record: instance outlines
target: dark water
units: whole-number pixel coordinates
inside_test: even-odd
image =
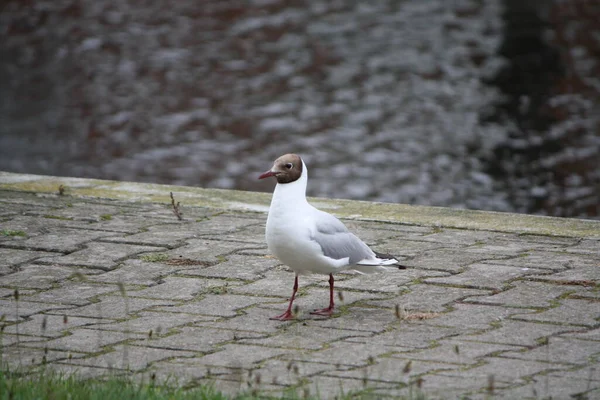
[[[0,170],[268,191],[272,185],[255,179],[277,156],[286,152],[301,152],[310,169],[310,195],[568,216],[598,217],[600,209],[600,64],[600,10],[594,1],[409,0],[373,2],[335,1],[199,1],[68,0],[50,1],[4,1],[0,15]]]

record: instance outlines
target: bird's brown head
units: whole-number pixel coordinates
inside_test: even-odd
[[[276,159],[271,169],[265,172],[259,176],[259,179],[263,179],[269,177],[274,176],[278,183],[282,184],[294,182],[301,177],[303,169],[303,163],[301,157],[295,154],[286,154]]]

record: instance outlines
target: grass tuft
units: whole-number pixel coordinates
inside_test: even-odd
[[[49,371],[39,374],[29,375],[21,373],[15,373],[2,369],[0,373],[0,400],[13,399],[31,400],[35,399],[74,400],[80,399],[99,400],[124,399],[135,400],[160,400],[164,399],[181,400],[193,399],[208,400],[221,400],[227,398],[209,386],[201,386],[189,389],[184,389],[180,387],[162,386],[150,383],[137,383],[122,377],[112,377],[105,380],[81,379],[74,375],[65,375]]]
[[[27,234],[23,231],[19,231],[15,230],[5,229],[6,230],[1,230],[0,233],[1,234],[4,236],[8,236],[15,237],[15,236],[22,237],[27,237]]]

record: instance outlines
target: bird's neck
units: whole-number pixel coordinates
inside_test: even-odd
[[[306,166],[303,164],[303,172],[298,180],[288,183],[278,183],[275,188],[271,204],[271,210],[275,211],[279,209],[287,209],[292,208],[292,209],[307,203],[306,197],[307,179],[307,173]]]

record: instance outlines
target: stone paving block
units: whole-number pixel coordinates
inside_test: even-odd
[[[335,364],[316,363],[276,359],[272,359],[265,362],[251,372],[250,378],[260,376],[261,382],[269,383],[279,385],[295,385],[303,382],[311,376],[317,375],[336,370]]]
[[[204,326],[200,325],[196,326],[185,326],[177,329],[177,332],[167,336],[151,339],[144,342],[143,345],[150,347],[177,350],[182,350],[200,352],[213,352],[219,350],[220,346],[232,341],[244,338],[260,336],[258,333],[238,332],[236,330],[218,329],[214,329],[212,324]]]
[[[462,249],[446,248],[441,249],[430,250],[417,255],[405,263],[413,268],[421,270],[435,270],[453,272],[459,272],[466,266],[478,262],[487,262],[496,263],[500,260],[505,260],[508,256],[504,256],[492,255],[484,253],[471,252],[467,252]]]
[[[566,337],[585,340],[591,340],[600,341],[600,328],[596,328],[594,329],[578,330],[574,332],[571,332],[561,335],[562,337]]]
[[[257,221],[253,224],[242,227],[233,232],[216,234],[214,233],[204,233],[198,236],[209,239],[221,240],[233,242],[238,242],[247,244],[251,244],[259,246],[265,246],[265,228],[266,220],[260,220],[262,221]]]
[[[26,342],[24,345],[16,346],[4,347],[1,349],[3,362],[12,370],[46,365],[64,360],[81,358],[88,354],[68,351],[59,351],[36,348],[32,348],[26,347]]]
[[[505,383],[514,383],[525,382],[525,378],[545,372],[565,370],[569,367],[549,363],[497,357],[484,357],[485,364],[476,366],[466,370],[456,371],[441,371],[437,373],[446,376],[462,377],[464,379],[479,380],[477,381],[488,382],[488,377],[493,376],[496,383],[504,382]]]
[[[67,317],[63,315],[41,314],[37,314],[29,317],[27,321],[20,322],[18,325],[12,325],[5,327],[4,332],[7,333],[16,334],[18,329],[19,334],[51,338],[63,336],[68,331],[74,328],[96,324],[103,321],[93,318],[71,317]],[[108,322],[108,319],[103,322]]]
[[[291,296],[294,280],[294,273],[286,268],[275,268],[264,273],[264,278],[256,281],[252,283],[239,286],[232,289],[232,293],[239,294],[245,294],[263,296],[275,296],[287,298]],[[308,275],[299,277],[299,285],[301,289],[323,278],[317,275]],[[304,289],[299,291],[300,296]]]
[[[144,231],[153,225],[159,222],[149,219],[142,218],[138,215],[108,214],[99,215],[99,218],[94,217],[96,221],[87,225],[86,229],[108,231],[133,235]],[[74,226],[79,226],[83,228],[84,224],[80,224],[82,225],[72,224]],[[111,238],[107,236],[107,240],[111,240]]]
[[[393,307],[397,304],[409,311],[438,312],[442,312],[447,311],[448,304],[473,296],[474,299],[478,299],[483,295],[489,294],[491,291],[466,288],[441,286],[429,284],[415,284],[410,286],[410,292],[402,294],[393,298],[393,300],[374,301],[370,300],[366,301],[365,304],[386,307]]]
[[[572,380],[564,377],[557,377],[547,378],[543,376],[537,376],[533,378],[533,382],[520,386],[512,388],[504,389],[495,394],[493,398],[504,399],[595,399],[599,398],[600,392],[600,385],[596,382],[590,383],[583,381]]]
[[[150,347],[143,347],[132,345],[117,345],[112,351],[92,357],[78,358],[62,362],[76,365],[80,365],[94,367],[101,367],[122,369],[132,371],[139,371],[144,369],[154,362],[176,357],[192,357],[196,353],[185,351],[164,349],[164,348],[159,349]]]
[[[54,252],[65,253],[70,253],[75,251],[81,249],[84,244],[91,241],[103,237],[112,236],[116,234],[112,232],[95,231],[79,229],[57,228],[49,228],[47,233],[43,233],[37,236],[28,237],[23,240],[13,240],[5,242],[0,242],[0,247],[4,246],[8,246],[21,249]]]
[[[574,368],[567,371],[561,371],[551,372],[547,375],[551,377],[566,377],[564,378],[575,380],[587,382],[592,381],[596,382],[600,382],[600,371],[598,369],[596,364],[589,364],[589,365],[581,367]]]
[[[409,399],[412,398],[419,398],[417,394],[422,393],[426,399],[438,400],[457,399],[471,399],[476,398],[470,393],[485,392],[488,384],[487,379],[483,380],[479,379],[475,380],[460,376],[448,376],[432,373],[418,377],[421,379],[421,389],[419,390],[414,377],[412,386],[398,390],[377,388],[374,392],[376,394],[392,396],[404,396]],[[496,388],[509,386],[507,383],[499,382],[495,382]]]
[[[586,299],[563,299],[557,307],[538,313],[518,316],[519,319],[549,323],[560,324],[569,324],[583,326],[595,327],[600,326],[600,302]]]
[[[357,220],[348,218],[339,218],[353,233],[355,229],[376,230],[380,230],[397,232],[401,236],[409,236],[414,239],[418,239],[425,235],[434,233],[437,229],[432,227],[393,222],[388,222],[382,223],[382,221]]]
[[[588,262],[582,263],[580,258],[579,263],[572,264],[570,269],[549,275],[541,276],[536,276],[536,280],[554,282],[558,284],[582,284],[599,287],[600,279],[598,276],[598,271],[600,267],[600,261],[590,260],[585,260]]]
[[[581,262],[581,258],[564,252],[555,252],[549,251],[536,250],[523,253],[516,257],[507,258],[502,260],[501,264],[503,265],[523,268],[546,269],[557,271],[563,271]],[[491,260],[486,260],[482,263],[489,263],[493,264],[498,262]]]
[[[6,333],[2,335],[2,348],[6,348],[10,346],[14,346],[18,347],[24,344],[29,343],[35,342],[37,344],[48,340],[50,339],[40,336],[30,336],[19,334],[20,335]]]
[[[42,342],[34,342],[28,343],[28,347],[36,347],[45,348],[62,351],[68,351],[84,353],[94,353],[103,351],[105,346],[112,346],[124,341],[143,338],[143,335],[132,333],[128,333],[105,331],[100,331],[92,329],[82,328],[77,328],[70,331],[69,335]]]
[[[238,314],[237,310],[245,308],[254,305],[261,305],[273,303],[282,304],[280,299],[271,298],[267,297],[253,296],[237,295],[229,293],[221,294],[209,294],[205,296],[200,300],[195,302],[174,308],[173,311],[185,308],[191,310],[199,314],[223,317],[232,317]]]
[[[15,237],[11,238],[23,240],[26,238],[37,237],[45,233],[49,233],[55,231],[62,231],[74,229],[82,229],[84,232],[89,227],[91,220],[84,220],[85,217],[81,217],[77,220],[53,214],[54,209],[36,207],[33,212],[29,211],[20,215],[14,216],[1,224],[2,229],[7,229],[24,232],[27,236],[23,237]],[[10,239],[9,237],[0,237],[2,239]]]
[[[566,293],[576,291],[579,287],[566,285],[554,285],[546,283],[523,281],[513,281],[511,284],[512,288],[499,293],[488,296],[481,296],[469,298],[463,301],[481,304],[501,305],[509,307],[527,308],[544,307],[550,307],[554,301]]]
[[[547,271],[532,269],[526,269],[507,266],[499,264],[484,264],[478,263],[467,266],[465,271],[458,274],[447,277],[431,278],[427,278],[423,281],[427,283],[453,285],[459,285],[464,287],[468,287],[480,289],[502,290],[508,281],[518,278],[530,275],[534,275],[547,273]]]
[[[140,259],[129,259],[121,262],[117,268],[111,271],[86,277],[86,281],[94,283],[110,283],[117,284],[121,283],[129,285],[154,286],[163,277],[174,274],[190,266],[171,265],[160,262],[147,262]]]
[[[133,314],[159,306],[172,305],[176,304],[176,301],[125,297],[121,296],[100,296],[97,303],[70,309],[64,311],[64,314],[71,316],[79,316],[97,318],[104,318],[119,319],[126,318]]]
[[[394,256],[405,258],[409,258],[417,256],[427,251],[448,248],[455,249],[458,247],[451,245],[445,245],[440,243],[434,242],[427,242],[419,240],[399,240],[397,246],[394,250]]]
[[[123,204],[109,204],[105,203],[70,201],[65,198],[60,207],[54,207],[50,210],[46,209],[33,208],[28,211],[27,215],[41,217],[49,214],[55,217],[56,220],[71,221],[82,221],[87,223],[92,222],[104,221],[108,222],[114,217],[120,215],[123,211]]]
[[[165,382],[170,383],[176,382],[182,384],[193,382],[199,385],[201,384],[200,379],[206,378],[205,384],[212,384],[219,381],[222,376],[231,376],[232,370],[228,368],[218,367],[209,367],[203,364],[200,357],[192,357],[188,358],[176,358],[154,362],[144,371],[135,376],[143,382],[148,382],[154,374],[156,383],[161,383]]]
[[[110,242],[142,246],[152,246],[170,248],[178,247],[184,244],[185,240],[195,238],[199,235],[199,231],[195,224],[187,222],[179,222],[173,221],[173,223],[150,226],[142,232],[125,236],[106,238],[105,241]]]
[[[204,220],[199,221],[196,223],[199,235],[204,235],[225,234],[232,233],[243,228],[265,222],[264,217],[257,218],[253,215],[249,218],[240,218],[240,214],[225,214],[216,215]]]
[[[112,369],[95,366],[93,367],[68,364],[64,364],[60,362],[56,362],[52,366],[53,371],[62,376],[74,376],[78,379],[101,379],[109,377],[118,377],[122,378],[125,376],[121,370]]]
[[[589,286],[585,285],[578,285],[573,293],[569,294],[569,298],[586,299],[591,300],[600,301],[600,285]]]
[[[343,220],[344,223],[349,230],[370,246],[378,247],[377,245],[383,242],[394,243],[394,247],[398,248],[402,247],[402,242],[405,240],[417,239],[421,241],[424,236],[420,235],[411,238],[406,236],[403,231],[400,231],[396,229],[381,229],[381,226],[373,229],[373,226],[369,227],[357,221],[347,220]]]
[[[427,348],[431,346],[437,341],[446,338],[458,335],[460,333],[468,333],[470,329],[463,329],[439,326],[434,329],[427,325],[410,321],[398,321],[397,325],[392,329],[388,329],[385,333],[379,334],[369,338],[357,337],[346,339],[346,341],[356,343],[368,343],[372,341],[394,348],[399,346],[404,347],[408,347],[412,349]]]
[[[579,254],[592,256],[597,259],[600,258],[600,240],[594,239],[582,239],[577,245],[569,247],[570,248],[565,249],[566,252]]]
[[[103,322],[97,320],[89,326],[94,329],[127,332],[133,332],[143,334],[148,338],[155,338],[167,334],[174,328],[197,322],[214,320],[207,317],[198,315],[179,313],[160,312],[153,309],[152,311],[142,312],[138,313],[138,316],[130,318],[124,321],[117,322],[113,321],[107,321]]]
[[[227,261],[211,266],[203,268],[191,268],[187,270],[188,274],[201,277],[218,278],[226,278],[246,280],[257,280],[263,278],[266,272],[280,263],[276,259],[270,258],[231,254],[227,257]]]
[[[172,300],[190,300],[212,287],[217,287],[223,284],[223,282],[216,282],[202,279],[183,277],[165,277],[156,285],[143,290],[129,291],[128,295],[131,297],[137,297]]]
[[[274,316],[272,310],[255,307],[248,310],[244,313],[235,317],[209,323],[210,327],[224,329],[258,333],[274,333],[279,331],[284,326],[294,322],[286,321],[280,321],[270,320],[269,318]],[[197,326],[209,326],[206,324],[202,323],[198,323]]]
[[[505,352],[500,355],[502,357],[545,362],[556,364],[567,364],[586,365],[591,359],[600,354],[600,345],[596,342],[584,340],[575,340],[563,337],[550,337],[548,345],[544,345],[530,350],[512,351]]]
[[[304,324],[293,324],[288,326],[282,327],[281,332],[265,338],[250,338],[238,341],[241,343],[259,345],[269,347],[280,348],[316,350],[327,347],[330,343],[356,336],[370,336],[370,333],[353,330],[322,328],[309,323]]]
[[[0,298],[10,298],[14,297],[15,289],[13,288],[0,287]],[[39,291],[36,289],[19,289],[19,295],[25,297],[33,294]]]
[[[260,248],[266,248],[266,245],[259,246],[258,244],[249,243],[233,242],[205,239],[190,239],[186,241],[187,244],[172,250],[166,252],[171,258],[176,259],[181,258],[196,261],[200,264],[204,263],[213,264],[219,263],[227,260],[228,255],[245,250],[254,250]]]
[[[17,265],[33,261],[33,260],[44,257],[50,257],[57,256],[57,254],[48,252],[38,251],[32,251],[17,249],[4,248],[0,248],[0,272],[5,267],[17,266]],[[9,268],[6,272],[12,271]]]
[[[505,240],[512,240],[525,243],[530,242],[550,245],[556,248],[560,248],[565,247],[576,245],[580,240],[579,238],[560,236],[553,236],[533,234],[529,233],[523,234],[509,235],[505,236]]]
[[[374,381],[402,384],[408,384],[413,381],[415,376],[431,372],[452,371],[456,370],[460,367],[456,365],[432,361],[426,361],[394,358],[390,357],[382,357],[378,358],[374,358],[372,364],[364,367],[343,371],[336,371],[328,372],[327,375],[336,377],[351,378],[359,380],[365,378]]]
[[[256,389],[260,393],[264,393],[267,395],[274,391],[276,396],[281,394],[282,391],[285,392],[286,388],[280,386],[263,383],[255,387],[249,385],[243,374],[234,374],[231,376],[222,375],[217,378],[219,379],[211,378],[207,378],[196,381],[199,384],[210,386],[220,393],[221,393],[228,398],[236,398],[240,392],[245,393],[252,393],[252,391]]]
[[[272,255],[271,255],[266,246],[265,244],[264,246],[260,247],[245,249],[238,250],[237,249],[236,254],[241,255],[260,256],[259,257],[271,258],[275,259],[276,258]]]
[[[114,243],[96,242],[86,243],[85,248],[60,257],[55,257],[48,259],[39,259],[40,262],[52,262],[60,265],[73,266],[79,266],[107,271],[115,268],[120,260],[134,256],[138,254],[146,252],[160,251],[164,248],[159,248],[147,246],[130,245]]]
[[[20,299],[17,303],[14,298],[9,298],[7,299],[0,299],[0,317],[3,315],[6,321],[17,321],[42,312],[51,310],[65,312],[73,308],[73,306],[67,305],[50,304],[38,302],[32,302]]]
[[[54,286],[58,282],[65,280],[74,274],[77,271],[71,268],[55,265],[42,265],[30,264],[19,267],[19,271],[7,274],[1,278],[0,285],[7,287],[35,289],[48,289]]]
[[[349,289],[388,293],[398,294],[406,289],[407,285],[414,280],[421,279],[425,277],[446,276],[447,274],[443,272],[431,271],[425,271],[411,268],[405,270],[401,270],[390,268],[387,272],[368,274],[357,274],[346,280],[338,282],[336,285],[339,289]],[[321,285],[329,287],[327,281],[327,277],[323,276],[320,283]]]
[[[436,242],[446,245],[450,243],[456,245],[465,247],[495,240],[506,240],[515,236],[514,234],[498,233],[487,231],[443,228],[443,229],[432,232],[429,234],[423,235],[419,240],[430,242]]]
[[[357,291],[334,289],[334,295],[335,307],[333,315],[337,317],[341,314],[347,312],[352,314],[352,308],[357,307],[362,310],[366,301],[371,300],[375,301],[380,300],[383,307],[389,310],[393,296],[385,293],[374,293],[363,291]],[[303,289],[302,296],[297,296],[297,301],[294,302],[294,309],[298,311],[297,318],[302,319],[323,319],[319,316],[311,316],[309,313],[315,310],[327,307],[329,303],[329,288],[310,286]],[[274,315],[280,314],[287,308],[287,301],[280,301],[269,306],[261,306],[272,308]],[[386,303],[387,298],[390,302]]]
[[[375,386],[388,389],[397,390],[397,385],[388,383],[380,382],[375,383],[369,380],[363,381],[363,379],[350,379],[339,377],[321,376],[311,377],[310,382],[302,386],[297,392],[300,397],[306,396],[308,398],[313,397],[326,399],[343,398],[354,392],[366,391]]]
[[[237,367],[244,368],[251,368],[266,360],[286,354],[289,350],[243,344],[227,344],[223,346],[216,352],[205,356],[201,358],[202,362],[209,366]]]
[[[473,365],[479,363],[483,357],[490,356],[494,354],[503,354],[508,351],[519,351],[525,349],[521,346],[516,346],[501,344],[494,344],[462,341],[460,336],[440,340],[437,346],[406,353],[392,354],[390,357],[408,360],[434,361],[449,364],[463,365],[468,364]]]
[[[487,343],[493,343],[514,345],[527,346],[537,346],[540,340],[548,336],[555,335],[559,333],[572,331],[573,327],[518,321],[506,320],[501,322],[501,326],[482,333],[475,334],[462,337],[466,341],[475,341]]]
[[[509,240],[496,239],[470,246],[464,250],[469,253],[484,253],[492,255],[499,255],[515,257],[531,251],[539,249],[550,250],[554,250],[562,248],[564,246],[554,246],[543,243]]]
[[[92,303],[96,296],[115,292],[118,295],[119,289],[116,285],[108,284],[96,284],[89,282],[70,281],[72,282],[62,282],[59,288],[41,291],[32,295],[26,295],[25,298],[29,301],[34,301],[61,304],[68,304],[81,306]]]
[[[388,309],[351,306],[346,312],[335,314],[333,318],[324,318],[316,316],[310,320],[310,323],[317,326],[334,329],[345,329],[358,331],[369,332],[373,334],[377,333],[381,333],[389,329],[391,325],[397,322],[397,318],[393,306]],[[310,315],[306,315],[306,318],[310,318]]]
[[[388,355],[394,352],[408,351],[412,349],[407,346],[397,346],[391,347],[376,340],[369,341],[366,339],[363,343],[352,342],[348,340],[337,341],[333,343],[326,349],[314,352],[308,351],[291,353],[291,356],[293,360],[317,363],[323,363],[329,365],[335,365],[337,370],[345,370],[352,367],[367,366],[373,363],[373,360],[383,355]]]
[[[421,324],[457,327],[467,327],[471,330],[477,331],[490,329],[492,324],[496,324],[515,314],[524,314],[528,312],[532,313],[535,310],[519,309],[517,310],[499,306],[468,304],[457,303],[453,305],[453,311],[444,313],[434,318],[421,321]]]

